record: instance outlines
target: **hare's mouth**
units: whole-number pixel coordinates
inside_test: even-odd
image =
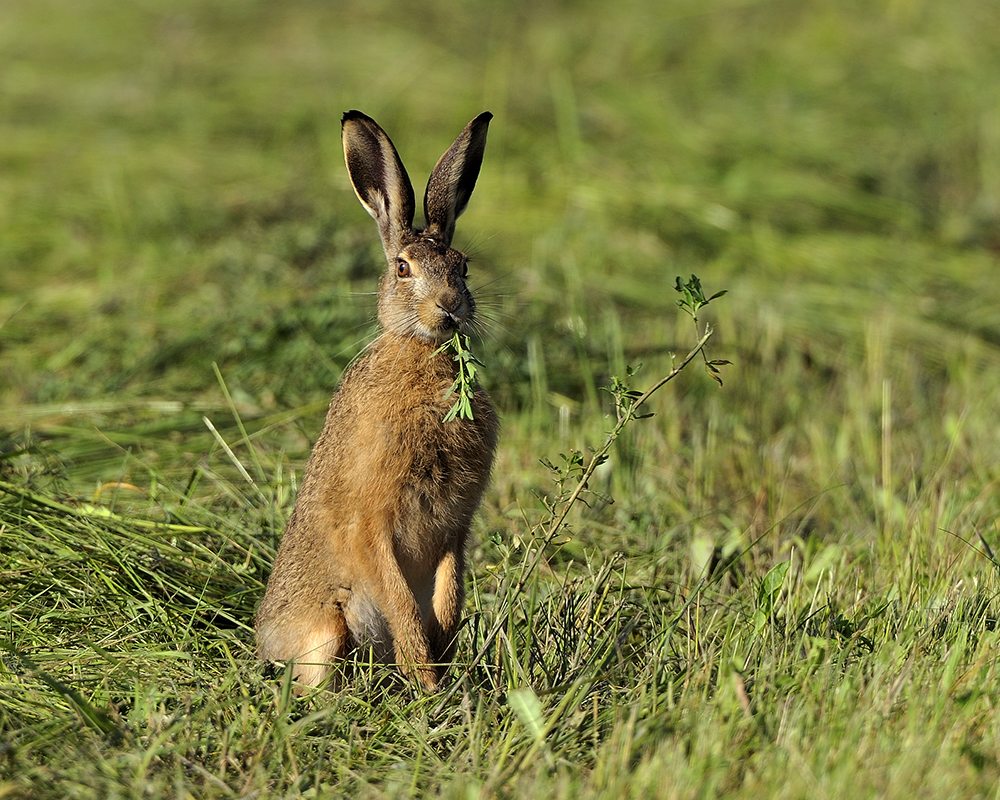
[[[464,311],[460,313],[448,311],[440,306],[437,307],[440,309],[440,315],[441,327],[446,329],[450,333],[460,329],[466,322],[468,318],[468,313]]]
[[[429,340],[440,343],[451,337],[455,332],[464,330],[468,324],[471,313],[471,307],[465,302],[449,303],[440,300],[426,304],[419,315],[419,333]]]
[[[438,315],[436,320],[431,325],[421,324],[419,333],[432,342],[439,344],[449,339],[455,332],[464,330],[467,322],[467,317],[445,312]]]
[[[379,319],[385,331],[397,335],[408,337],[415,337],[431,344],[440,344],[452,337],[457,332],[468,332],[474,313],[474,305],[463,298],[456,300],[446,297],[429,297],[418,303],[409,312],[391,307],[380,309]]]
[[[415,319],[383,321],[383,329],[388,333],[407,338],[416,338],[433,345],[440,345],[452,337],[456,331],[466,331],[468,321],[445,316],[430,319],[422,318]]]

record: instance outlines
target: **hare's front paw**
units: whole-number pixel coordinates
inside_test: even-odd
[[[439,682],[438,670],[432,665],[424,663],[414,664],[404,659],[397,658],[397,662],[400,670],[407,678],[418,680],[425,690],[433,692],[437,690]]]
[[[425,690],[432,692],[437,690],[439,681],[436,668],[431,667],[422,667],[415,670],[416,676]]]

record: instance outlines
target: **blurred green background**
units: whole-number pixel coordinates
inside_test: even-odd
[[[994,355],[1000,329],[996,266],[1000,240],[1000,9],[991,2],[650,2],[411,3],[103,2],[4,2],[0,17],[0,399],[8,427],[32,418],[32,407],[73,400],[218,397],[213,361],[247,402],[288,408],[324,396],[366,334],[378,258],[374,226],[358,207],[343,170],[338,117],[355,106],[375,117],[393,136],[418,186],[457,130],[480,109],[495,112],[485,170],[458,239],[476,255],[475,277],[496,315],[505,410],[518,410],[532,399],[516,385],[531,378],[518,364],[533,337],[557,367],[554,387],[579,400],[584,389],[572,332],[589,323],[582,346],[604,355],[602,319],[615,310],[626,329],[626,351],[675,343],[642,321],[670,312],[673,276],[697,271],[709,286],[733,289],[725,347],[752,350],[760,327],[775,324],[800,347],[840,350],[874,315],[897,314],[905,331],[895,347],[941,364],[959,341]]]
[[[226,467],[202,416],[232,439],[237,411],[287,476],[300,470],[341,370],[373,334],[373,295],[382,260],[374,225],[357,203],[344,171],[338,119],[355,107],[377,118],[394,138],[417,186],[465,122],[484,108],[494,112],[485,167],[455,243],[470,252],[486,335],[477,346],[487,364],[486,381],[505,418],[491,508],[500,513],[549,482],[537,458],[584,445],[605,430],[608,399],[598,388],[631,364],[650,382],[693,338],[674,305],[674,277],[697,272],[709,291],[731,290],[706,319],[717,326],[711,354],[734,361],[722,390],[697,375],[657,402],[658,419],[619,444],[609,479],[626,516],[656,523],[634,533],[643,548],[656,548],[659,527],[708,512],[737,529],[766,512],[804,524],[798,510],[835,485],[862,485],[864,497],[819,502],[819,533],[868,535],[884,522],[869,502],[875,489],[897,496],[904,530],[906,499],[947,474],[974,497],[996,474],[1000,406],[1000,8],[989,2],[683,2],[444,4],[189,2],[93,2],[8,2],[0,10],[0,415],[9,453],[29,442],[56,457],[73,493],[89,493],[104,481],[186,481],[199,464]]]
[[[657,404],[659,417],[618,448],[613,481],[625,506],[662,521],[662,507],[725,513],[736,527],[759,514],[761,486],[780,475],[778,517],[840,482],[918,488],[925,465],[966,442],[984,467],[997,461],[1000,371],[1000,7],[991,2],[681,2],[381,3],[79,2],[5,2],[0,10],[0,419],[16,450],[24,438],[57,454],[72,491],[88,493],[103,481],[184,480],[217,446],[201,420],[206,414],[227,437],[236,427],[222,382],[259,443],[294,472],[300,469],[341,370],[373,334],[374,291],[382,260],[374,225],[358,204],[344,171],[339,129],[342,111],[356,107],[378,119],[394,139],[417,187],[464,123],[484,108],[494,112],[484,170],[455,242],[473,255],[473,280],[488,333],[478,345],[505,427],[492,508],[503,509],[548,481],[537,459],[600,436],[609,402],[598,387],[633,364],[649,382],[694,339],[674,305],[674,277],[697,272],[709,291],[731,290],[706,319],[717,326],[711,354],[734,361],[722,392],[697,375]],[[835,536],[848,512],[832,505],[822,532]],[[879,429],[888,410],[894,421],[887,464]],[[850,502],[851,516],[875,518]]]

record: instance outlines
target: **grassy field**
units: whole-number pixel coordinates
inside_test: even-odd
[[[1000,320],[1000,5],[986,0],[563,2],[460,3],[8,0],[0,5],[0,798],[278,797],[825,798],[1000,797]],[[465,622],[456,663],[441,693],[428,696],[359,659],[343,691],[295,699],[286,676],[254,661],[251,623],[308,454],[341,371],[370,338],[380,246],[344,174],[339,117],[352,107],[373,115],[392,135],[417,186],[463,125],[482,109],[495,113],[482,175],[455,243],[473,254],[472,276],[489,334],[475,345],[504,425],[492,486],[477,522]],[[675,303],[674,279],[695,273],[708,291],[729,290],[703,313],[709,358],[730,360],[720,388],[696,361],[648,401],[654,416],[627,426],[563,527],[552,528],[578,469],[615,423],[609,383],[616,375],[642,391],[691,348],[699,334]]]

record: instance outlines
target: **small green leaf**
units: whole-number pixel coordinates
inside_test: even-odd
[[[773,612],[775,604],[783,584],[785,577],[790,565],[790,561],[783,561],[774,565],[764,577],[758,593],[758,602],[763,613],[769,614]]]
[[[531,688],[514,689],[508,693],[508,703],[517,715],[521,722],[537,742],[544,736],[545,720],[539,699]]]

